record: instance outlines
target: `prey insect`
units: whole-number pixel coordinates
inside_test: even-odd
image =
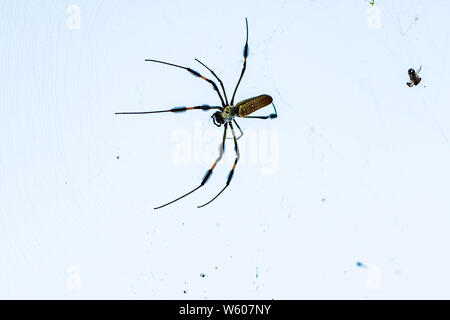
[[[416,86],[421,82],[421,78],[419,76],[422,66],[420,66],[420,67],[417,71],[411,68],[408,70],[408,74],[410,79],[410,82],[407,82],[407,85],[410,87]]]
[[[190,110],[202,110],[204,111],[217,110],[211,117],[214,124],[218,127],[224,126],[223,136],[217,159],[206,173],[198,186],[185,194],[163,205],[153,208],[160,209],[169,205],[191,194],[204,186],[210,178],[217,165],[222,158],[224,153],[226,139],[233,139],[235,152],[235,161],[229,173],[224,187],[209,201],[197,207],[200,208],[209,204],[222,194],[230,184],[240,157],[238,141],[244,134],[237,122],[235,118],[262,119],[272,119],[277,118],[277,112],[271,96],[264,94],[244,100],[234,104],[236,93],[246,70],[247,60],[249,54],[248,37],[248,22],[246,18],[246,40],[243,52],[243,67],[232,96],[229,103],[223,83],[217,75],[211,69],[198,59],[194,59],[210,72],[220,85],[223,95],[214,81],[205,77],[198,72],[188,67],[162,61],[150,59],[146,59],[145,61],[162,64],[186,70],[194,76],[202,79],[211,84],[214,90],[218,95],[221,102],[220,106],[203,105],[188,107],[183,106],[165,110],[155,111],[133,112],[120,112],[115,114],[151,114],[172,112],[173,113],[181,113]],[[255,116],[249,115],[254,112],[271,104],[274,112],[263,116]],[[227,131],[229,128],[232,134],[232,138],[227,138]],[[234,125],[239,131],[239,135],[237,138]]]

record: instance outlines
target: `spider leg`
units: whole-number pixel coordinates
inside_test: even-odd
[[[243,54],[244,58],[243,69],[242,69],[240,77],[238,81],[232,97],[230,105],[233,105],[234,100],[237,90],[245,72],[246,68],[247,58],[249,53],[248,40],[248,21],[246,17],[246,42],[244,48]]]
[[[222,158],[224,152],[225,144],[227,129],[227,124],[225,124],[224,129],[224,133],[222,143],[220,148],[220,152],[218,157],[211,168],[207,171],[200,185],[194,189],[187,193],[181,196],[176,199],[165,204],[154,208],[156,211],[156,209],[160,209],[177,201],[191,194],[205,185],[208,180],[211,176],[215,167]]]
[[[203,76],[198,72],[190,68],[170,63],[162,61],[150,59],[146,59],[145,61],[149,62],[153,62],[167,65],[187,70],[189,72],[193,75],[202,79],[210,83],[213,87],[213,88],[217,93],[218,94],[222,104],[222,106],[225,106],[224,101],[220,92],[215,82]]]
[[[215,74],[213,70],[212,70],[198,59],[196,58],[195,60],[198,62],[211,72],[211,73],[218,81],[222,89],[224,96],[226,105],[228,105],[228,101],[225,88],[224,87],[223,83],[219,77]]]
[[[236,156],[233,167],[229,173],[225,187],[212,199],[206,203],[202,205],[198,206],[198,208],[200,208],[204,207],[209,204],[222,194],[222,193],[229,185],[233,177],[234,173],[234,171],[239,160],[240,156],[237,140],[234,130],[233,125],[229,123],[233,136],[235,147]]]
[[[278,117],[276,109],[274,104],[272,103],[275,113],[269,114],[271,115],[263,116],[250,116],[240,117],[243,118],[260,119],[273,119]]]
[[[234,118],[233,121],[235,125],[236,125],[240,132],[239,137],[238,135],[237,140],[239,140],[244,134],[244,133],[238,124],[235,120]],[[231,136],[231,138],[227,137],[227,139],[233,139]]]
[[[205,105],[190,107],[185,107],[183,106],[179,107],[175,107],[171,109],[166,110],[154,111],[134,112],[118,112],[114,114],[146,114],[163,113],[168,112],[179,113],[184,112],[188,110],[201,110],[206,111],[216,109],[222,110],[223,108],[219,106],[210,106],[205,104]]]

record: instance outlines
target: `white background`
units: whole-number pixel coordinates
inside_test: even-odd
[[[449,219],[450,110],[448,100],[450,40],[449,3],[445,1],[375,1],[375,9],[366,1],[103,1],[1,1],[0,7],[0,298],[251,299],[351,298],[450,298]],[[203,111],[145,116],[115,116],[116,111],[154,110],[182,105],[219,104],[218,98],[207,83],[175,68],[144,62],[146,58],[159,59],[192,67],[208,75],[193,59],[198,57],[217,72],[231,95],[241,70],[246,16],[249,20],[250,50],[247,72],[237,94],[237,101],[264,93],[272,95],[280,116],[275,120],[240,120],[241,127],[248,132],[275,134],[275,143],[268,142],[271,154],[279,158],[275,172],[265,175],[263,160],[238,164],[231,186],[214,202],[201,210],[195,207],[212,198],[223,186],[233,159],[232,143],[228,142],[227,155],[205,187],[174,205],[155,212],[152,208],[171,200],[198,185],[212,161],[174,162],[175,132],[188,132],[196,144],[195,125],[220,132]],[[408,69],[422,65],[422,84],[413,88],[406,87]],[[247,135],[240,140],[243,159],[252,151]]]

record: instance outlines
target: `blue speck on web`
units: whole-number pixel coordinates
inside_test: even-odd
[[[363,268],[367,268],[367,266],[363,263],[359,261],[357,261],[356,264],[357,267]]]

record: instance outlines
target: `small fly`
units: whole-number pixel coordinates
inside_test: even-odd
[[[410,87],[417,86],[421,81],[421,77],[419,77],[419,74],[421,70],[422,66],[420,66],[420,67],[417,71],[412,68],[411,67],[408,71],[408,73],[410,80],[410,82],[405,83]]]

